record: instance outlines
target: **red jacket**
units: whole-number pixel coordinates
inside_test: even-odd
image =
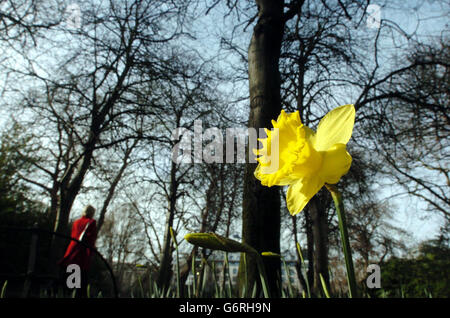
[[[63,258],[58,263],[63,266],[67,266],[70,264],[75,264],[79,265],[81,270],[87,270],[89,269],[92,252],[90,249],[84,247],[83,245],[79,244],[75,241],[71,241],[67,249]],[[95,243],[97,235],[96,221],[94,219],[84,216],[78,219],[73,223],[71,237],[78,240],[80,239],[80,236],[86,227],[89,222],[89,225],[84,235],[85,242],[90,246],[95,247]]]

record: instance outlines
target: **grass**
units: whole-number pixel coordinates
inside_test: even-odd
[[[223,276],[223,271],[229,272],[225,277],[225,281],[222,283],[214,273],[211,280],[209,280],[207,268],[210,270],[215,269],[214,261],[209,263],[202,258],[200,266],[197,266],[193,258],[191,273],[197,279],[193,279],[192,284],[184,286],[185,292],[185,297],[190,298],[239,298],[237,287],[233,289],[234,285],[229,270],[228,257],[228,253],[224,253],[225,266],[221,273]],[[178,270],[174,278],[174,284],[169,288],[165,290],[158,288],[154,280],[148,279],[148,284],[144,286],[142,277],[138,277],[135,287],[131,294],[131,298],[175,298],[179,297],[181,289],[176,282],[180,281]],[[300,292],[288,281],[287,288],[283,288],[281,294],[282,298],[312,298],[310,290]],[[377,294],[377,298],[407,298],[403,288],[398,290],[393,292],[387,292],[381,289]],[[346,297],[346,293],[331,294],[327,288],[324,279],[320,276],[324,296],[327,298]],[[253,298],[259,298],[265,294],[258,295],[256,285],[251,287],[244,285],[245,290],[250,291],[246,297]],[[64,298],[62,291],[52,295],[46,291],[42,290],[39,296],[42,298]],[[2,286],[0,298],[8,297],[7,293],[8,281],[4,281]],[[104,298],[103,294],[100,290],[95,296],[91,294],[92,288],[88,284],[88,297],[93,298]],[[289,276],[289,269],[284,259],[281,259],[283,265],[288,278]],[[366,298],[370,298],[369,293],[361,293],[361,297]],[[427,297],[432,298],[432,294],[429,291],[425,290]],[[75,289],[70,297],[75,297]],[[208,281],[211,282],[210,286],[206,285]],[[201,275],[196,275],[198,271]],[[262,284],[266,283],[263,279]]]
[[[189,298],[230,298],[239,297],[238,289],[233,287],[227,251],[224,256],[224,266],[222,273],[224,281],[220,282],[217,278],[214,261],[210,265],[205,259],[201,259],[200,270],[196,266],[195,258],[192,259],[191,273],[193,277],[192,284],[182,287],[181,282],[178,243],[171,227],[170,232],[175,248],[176,258],[174,284],[165,290],[157,287],[155,280],[148,279],[148,288],[143,288],[142,277],[138,277],[136,289],[131,292],[131,297],[152,298],[177,298],[184,294]],[[235,241],[212,234],[201,233],[200,239],[207,243],[222,249],[243,253],[242,261],[244,262],[243,271],[244,283],[239,295],[249,296],[249,291],[251,298],[270,297],[270,291],[268,287],[266,274],[262,259],[265,253],[273,257],[280,257],[287,277],[287,288],[282,288],[281,296],[285,298],[299,297],[299,292],[291,285],[289,269],[284,259],[279,255],[268,252],[260,254],[250,247]],[[327,186],[331,193],[334,201],[339,219],[339,224],[347,272],[348,294],[350,298],[358,296],[364,298],[370,298],[370,293],[362,292],[362,288],[357,292],[357,288],[346,224],[344,209],[340,193],[333,186]],[[262,288],[262,294],[258,294],[258,290],[256,284],[247,287],[246,256],[248,252],[255,256]],[[343,292],[331,296],[322,274],[320,278],[323,294],[326,298],[337,297],[346,297]],[[306,291],[302,291],[301,298],[313,298],[311,287],[306,278]],[[297,252],[301,261],[301,266],[305,268],[305,263],[300,245],[297,243]],[[91,295],[91,286],[88,284],[87,297],[98,298],[103,297],[101,291],[96,295]],[[1,289],[0,298],[5,298],[8,283],[6,280]],[[60,293],[52,295],[42,291],[38,294],[42,297],[63,297]],[[401,298],[406,298],[405,289],[401,288],[394,295]],[[389,297],[393,295],[382,290],[376,294],[381,298]],[[209,280],[207,267],[212,271],[212,287],[207,285]],[[425,290],[427,297],[432,298],[432,294]]]
[[[3,285],[2,288],[0,295],[0,298],[4,298],[5,297],[6,289],[8,282],[7,280],[6,280]]]

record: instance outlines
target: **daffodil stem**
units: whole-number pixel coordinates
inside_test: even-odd
[[[343,205],[342,196],[338,189],[333,185],[326,184],[327,189],[329,190],[332,196],[336,209],[338,216],[339,227],[346,267],[349,290],[349,294],[350,298],[357,297],[356,282],[351,250],[347,228],[344,206]]]

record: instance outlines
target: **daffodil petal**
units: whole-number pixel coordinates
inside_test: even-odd
[[[306,126],[304,126],[305,132],[305,138],[310,141],[310,142],[313,146],[315,143],[316,137],[316,133],[310,128]]]
[[[314,146],[317,151],[326,151],[336,144],[347,144],[347,143],[351,137],[355,118],[355,107],[350,103],[349,105],[340,106],[332,110],[320,121],[315,138]]]
[[[324,183],[320,177],[316,176],[313,177],[301,179],[290,185],[287,192],[287,206],[289,211],[292,216],[302,211],[311,198],[321,189]]]
[[[349,171],[352,161],[351,155],[347,152],[345,144],[336,144],[324,153],[322,167],[320,173],[322,178],[326,183],[333,184],[337,183],[341,177]]]

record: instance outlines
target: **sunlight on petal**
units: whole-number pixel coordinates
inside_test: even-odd
[[[322,177],[325,182],[331,184],[335,184],[339,181],[341,177],[347,173],[350,168],[352,162],[352,158],[346,149],[346,145],[342,144],[336,144],[327,151],[325,153],[323,159],[323,164],[322,168],[320,172]]]
[[[355,119],[355,108],[352,104],[338,107],[332,110],[320,121],[315,138],[314,147],[319,151],[326,151],[336,144],[340,143],[346,145],[351,137]]]
[[[287,193],[287,206],[289,211],[292,216],[302,211],[311,198],[321,189],[324,183],[320,178],[316,176],[316,177],[301,179],[289,186]]]

